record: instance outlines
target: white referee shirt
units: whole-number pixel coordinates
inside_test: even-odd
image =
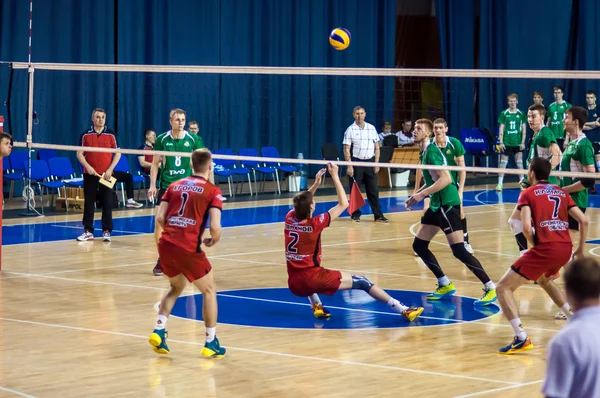
[[[380,140],[376,129],[372,124],[365,122],[363,128],[361,128],[355,123],[349,126],[345,132],[343,141],[343,145],[352,145],[352,157],[363,160],[372,159],[375,155],[375,145]]]

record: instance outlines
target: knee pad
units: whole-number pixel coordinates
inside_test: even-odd
[[[500,168],[506,168],[508,163],[508,157],[502,156],[500,162]]]
[[[357,289],[362,290],[368,293],[373,286],[374,285],[370,280],[363,276],[358,276],[352,275],[352,289]]]
[[[428,247],[430,242],[420,239],[415,237],[414,241],[413,242],[413,251],[422,258],[425,252],[429,251]]]
[[[451,247],[454,257],[464,263],[468,263],[472,256],[466,249],[463,242],[460,243],[452,244]]]
[[[521,220],[517,220],[512,218],[509,218],[508,223],[513,234],[516,235],[523,232],[523,228]]]

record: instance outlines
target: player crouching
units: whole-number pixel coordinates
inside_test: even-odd
[[[286,259],[288,275],[288,285],[291,292],[299,297],[307,297],[312,306],[314,316],[318,318],[330,318],[330,313],[323,306],[319,298],[318,293],[333,295],[336,291],[354,289],[363,290],[375,299],[388,305],[393,311],[403,315],[410,322],[414,321],[423,311],[423,307],[407,307],[363,276],[356,276],[349,273],[326,269],[320,266],[321,258],[321,232],[343,213],[348,206],[348,200],[338,175],[338,166],[330,163],[328,169],[336,188],[338,204],[327,212],[314,217],[315,205],[314,194],[319,186],[326,169],[322,169],[315,175],[315,182],[308,191],[298,193],[293,200],[294,209],[287,214],[284,227]]]

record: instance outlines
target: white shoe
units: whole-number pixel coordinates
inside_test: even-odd
[[[474,254],[475,252],[471,245],[467,242],[465,240],[464,245],[465,248],[470,254]]]
[[[87,241],[94,240],[94,234],[88,231],[84,231],[84,233],[78,237],[77,236],[77,241]]]
[[[104,242],[111,242],[111,236],[109,231],[103,231],[102,237]]]
[[[136,200],[130,199],[128,199],[126,203],[126,207],[129,208],[139,208],[143,207],[143,204],[135,201]]]
[[[560,311],[555,314],[554,319],[559,320],[568,320],[568,317],[561,311]],[[572,313],[571,314],[572,316]]]

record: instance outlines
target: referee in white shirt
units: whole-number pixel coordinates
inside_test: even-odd
[[[364,108],[360,106],[356,106],[353,111],[353,116],[356,122],[347,128],[343,138],[344,157],[346,161],[375,162],[379,162],[380,153],[379,138],[377,131],[373,125],[365,122],[366,113]],[[380,207],[378,187],[377,186],[377,174],[379,171],[379,167],[358,167],[348,166],[347,171],[347,175],[355,180],[360,185],[362,183],[365,187],[368,201],[374,215],[375,222],[380,222],[387,223],[388,219],[383,214]],[[357,210],[351,216],[352,221],[360,223],[361,211]],[[352,183],[349,189],[352,190]]]

